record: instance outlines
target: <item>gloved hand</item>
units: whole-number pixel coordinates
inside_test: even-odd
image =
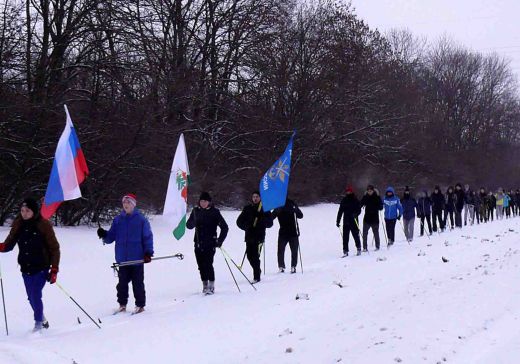
[[[401,219],[401,215],[398,215],[397,218],[397,220],[400,220]]]
[[[104,229],[100,227],[97,230],[97,234],[100,239],[102,239],[106,237],[107,235],[107,231]]]
[[[144,261],[144,263],[150,263],[152,260],[152,256],[150,254],[146,253],[145,254],[143,259]]]
[[[56,267],[52,266],[48,274],[47,280],[50,284],[54,284],[56,282],[57,278],[57,274],[59,270],[58,267]]]
[[[3,252],[5,249],[5,243],[0,243],[0,252]]]
[[[338,227],[340,227],[340,223],[338,222],[336,222],[336,227],[340,228]]]
[[[216,239],[215,244],[216,247],[218,248],[222,247],[223,243],[224,242],[219,239]]]

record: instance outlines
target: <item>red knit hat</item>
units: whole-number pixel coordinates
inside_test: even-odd
[[[353,193],[354,191],[352,186],[350,185],[348,185],[345,190],[346,193]]]
[[[127,200],[135,207],[137,203],[137,199],[135,194],[129,193],[128,193],[124,195],[122,199],[123,203],[126,199]]]

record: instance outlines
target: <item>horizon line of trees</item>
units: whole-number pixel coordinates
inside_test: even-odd
[[[402,29],[382,34],[359,19],[351,5],[339,0],[329,0],[302,3],[292,0],[0,0],[0,225],[17,210],[23,196],[44,196],[57,142],[65,122],[63,104],[68,104],[90,171],[90,177],[82,184],[83,198],[61,206],[56,219],[65,226],[102,220],[120,204],[120,196],[129,191],[137,193],[140,205],[151,211],[161,212],[173,156],[180,132],[185,134],[192,181],[189,197],[195,199],[202,190],[210,191],[218,202],[227,206],[240,206],[256,187],[262,175],[283,151],[292,132],[296,130],[289,194],[303,204],[336,200],[348,183],[362,189],[368,184],[425,187],[457,181],[479,187],[520,186],[520,171],[516,168],[520,133],[520,100],[518,84],[507,60],[497,54],[483,55],[444,39],[432,44]]]

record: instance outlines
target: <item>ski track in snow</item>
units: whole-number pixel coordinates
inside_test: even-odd
[[[408,246],[400,224],[396,225],[396,243],[388,251],[381,228],[382,250],[374,252],[369,234],[370,253],[341,259],[341,237],[334,225],[338,205],[318,205],[302,209],[305,216],[300,222],[304,274],[277,274],[276,247],[278,223],[267,233],[266,272],[255,292],[238,272],[233,270],[243,293],[238,292],[220,252],[215,255],[216,295],[203,297],[193,252],[192,230],[179,243],[174,240],[168,227],[157,216],[153,221],[156,256],[180,252],[186,255],[184,262],[175,259],[153,262],[146,266],[147,307],[144,313],[132,317],[129,312],[113,316],[111,312],[117,307],[115,287],[117,281],[109,267],[113,261],[113,245],[103,246],[96,236],[95,227],[57,228],[56,232],[62,248],[62,261],[58,278],[60,283],[94,318],[103,322],[101,331],[56,287],[47,285],[44,291],[45,313],[52,327],[41,334],[31,334],[32,317],[16,262],[16,252],[0,255],[9,322],[10,336],[0,333],[0,363],[142,363],[361,363],[512,363],[520,354],[520,290],[517,280],[520,262],[520,218],[497,221],[416,239]],[[224,247],[239,265],[244,251],[243,232],[234,226],[238,211],[224,211],[223,215],[231,228]],[[250,279],[252,272],[246,260],[244,271]],[[0,228],[0,242],[7,234],[8,228]],[[300,294],[308,294],[308,299],[295,299]],[[415,234],[419,232],[419,223],[416,219]],[[133,309],[133,295],[127,308]],[[356,251],[351,240],[351,253]],[[287,248],[286,265],[290,261]],[[4,323],[0,318],[0,330]]]

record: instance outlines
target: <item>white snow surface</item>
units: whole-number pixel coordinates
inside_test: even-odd
[[[406,242],[400,223],[396,227],[396,244],[388,251],[381,228],[382,250],[375,252],[369,235],[370,254],[340,258],[342,250],[340,233],[335,226],[337,205],[326,204],[303,208],[304,218],[300,223],[304,274],[278,273],[276,257],[278,222],[267,234],[266,271],[255,292],[239,273],[233,269],[242,291],[238,292],[220,251],[215,255],[216,295],[201,296],[201,284],[194,257],[191,231],[179,242],[175,241],[168,226],[159,217],[152,219],[156,257],[180,252],[186,255],[184,260],[161,260],[145,265],[147,304],[145,313],[134,316],[128,314],[110,315],[117,306],[115,286],[117,281],[110,268],[114,258],[114,245],[103,246],[96,236],[96,229],[87,227],[55,228],[63,252],[58,281],[96,320],[100,317],[102,329],[98,329],[58,287],[47,285],[44,290],[45,313],[52,327],[42,333],[31,334],[33,320],[16,259],[17,251],[0,255],[10,334],[5,336],[3,316],[0,321],[0,363],[281,363],[515,363],[520,356],[520,292],[519,277],[520,251],[519,218],[492,222],[416,239],[410,245]],[[231,231],[223,246],[239,264],[244,252],[243,232],[235,226],[238,211],[223,211]],[[0,229],[0,242],[7,236],[8,227]],[[244,272],[252,279],[251,267],[246,262]],[[296,295],[305,293],[309,299],[296,299]],[[288,247],[285,264],[290,265]],[[356,252],[352,240],[350,252]],[[416,236],[420,226],[416,219]]]

